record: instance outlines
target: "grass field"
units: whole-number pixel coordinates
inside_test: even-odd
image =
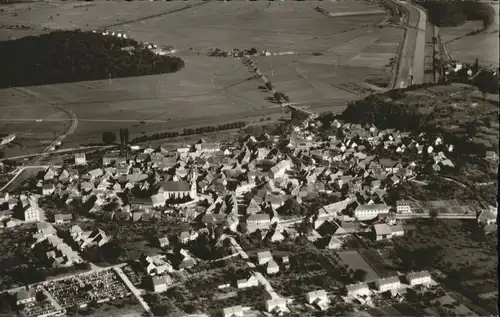
[[[338,254],[343,263],[345,263],[350,269],[355,270],[359,269],[363,270],[367,273],[365,279],[367,281],[372,281],[381,278],[381,276],[375,272],[371,266],[367,263],[359,252],[355,250],[344,251],[338,252]]]
[[[360,86],[365,80],[376,78],[389,83],[391,78],[390,59],[396,55],[402,32],[395,28],[379,28],[374,25],[388,17],[375,2],[359,1],[334,2],[324,1],[284,2],[250,1],[214,2],[188,1],[196,6],[185,10],[167,13],[185,7],[185,2],[96,2],[79,4],[59,2],[7,5],[0,14],[5,25],[28,25],[32,30],[0,29],[0,39],[43,32],[47,29],[102,29],[116,23],[122,24],[108,29],[128,33],[131,38],[161,45],[173,45],[178,51],[177,55],[186,61],[186,67],[178,73],[162,75],[32,87],[27,87],[23,90],[0,89],[1,108],[9,111],[8,119],[35,119],[31,121],[0,121],[0,132],[21,131],[32,131],[36,138],[25,137],[26,145],[23,151],[36,151],[41,149],[40,140],[53,140],[55,134],[64,133],[69,123],[62,112],[49,111],[51,104],[57,104],[73,112],[78,119],[77,131],[65,139],[65,146],[77,146],[84,143],[99,142],[103,131],[128,127],[132,137],[147,133],[245,120],[255,121],[271,115],[289,116],[265,99],[270,94],[258,88],[264,84],[237,59],[205,56],[209,49],[219,48],[225,50],[255,48],[260,51],[266,49],[273,53],[294,51],[297,55],[261,57],[255,58],[259,67],[280,91],[288,95],[292,102],[304,102],[314,111],[342,111],[346,101],[356,99],[370,91]],[[379,14],[326,17],[314,9],[319,5],[329,12],[348,13],[379,10]],[[39,118],[53,121],[35,122]]]
[[[458,27],[451,27],[441,28],[440,33],[441,37],[454,59],[461,61],[472,63],[478,58],[480,65],[486,66],[499,67],[499,62],[498,58],[499,52],[499,25],[498,20],[499,6],[498,3],[491,5],[495,8],[497,18],[494,25],[488,30],[474,35],[467,35],[468,33],[482,29],[482,21],[469,21]]]

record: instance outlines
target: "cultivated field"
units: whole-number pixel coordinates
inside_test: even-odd
[[[499,4],[492,4],[496,11],[496,18],[495,25],[485,32],[474,35],[467,35],[468,33],[482,29],[482,21],[467,21],[464,25],[457,27],[448,27],[440,29],[440,35],[454,59],[461,61],[473,63],[477,57],[481,66],[499,67],[499,25],[498,20]]]
[[[0,90],[1,107],[9,107],[9,119],[34,119],[30,121],[0,121],[0,132],[32,131],[38,138],[27,143],[25,150],[36,151],[44,148],[40,141],[54,140],[54,133],[63,134],[69,126],[67,114],[49,108],[50,104],[57,104],[71,111],[78,119],[77,131],[65,140],[65,147],[100,141],[102,132],[128,126],[132,137],[168,130],[238,121],[254,121],[273,115],[289,116],[265,98],[270,94],[258,87],[264,84],[237,59],[205,56],[209,49],[219,48],[225,50],[255,48],[259,50],[266,49],[273,53],[294,52],[298,54],[255,58],[258,66],[280,91],[288,95],[292,102],[303,102],[314,111],[342,111],[346,101],[355,99],[369,92],[362,82],[374,78],[389,83],[391,79],[390,59],[396,55],[402,32],[395,28],[379,28],[375,25],[388,17],[376,2],[354,1],[335,2],[325,1],[284,2],[250,1],[214,2],[188,1],[196,6],[181,11],[186,2],[96,2],[79,4],[60,2],[8,5],[0,13],[4,25],[27,25],[33,30],[0,29],[0,38],[44,32],[48,29],[107,29],[115,31],[125,31],[133,38],[162,45],[173,45],[187,64],[179,73],[162,75],[32,87],[27,87],[23,91],[8,89]],[[316,11],[315,6],[321,6],[325,11],[337,13],[335,17],[328,17]],[[15,155],[8,151],[6,156]]]

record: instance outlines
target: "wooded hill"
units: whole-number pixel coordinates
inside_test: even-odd
[[[0,42],[0,68],[2,72],[0,79],[0,88],[41,85],[128,77],[176,72],[184,67],[184,61],[178,57],[170,56],[160,56],[147,49],[142,48],[141,44],[132,39],[125,39],[112,36],[104,36],[99,33],[78,31],[57,31],[42,35],[25,37],[15,40]],[[122,51],[122,47],[132,46],[136,48],[133,52]]]

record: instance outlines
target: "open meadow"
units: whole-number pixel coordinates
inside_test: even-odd
[[[0,39],[44,32],[51,30],[79,28],[84,30],[103,29],[125,32],[132,38],[141,41],[173,46],[186,65],[180,72],[170,74],[30,87],[0,90],[1,108],[10,114],[0,122],[1,133],[28,131],[37,137],[22,136],[24,148],[6,151],[6,156],[43,150],[43,143],[55,139],[55,134],[63,134],[68,129],[70,116],[54,106],[62,107],[73,114],[77,121],[76,131],[65,138],[65,147],[74,147],[83,144],[101,142],[101,132],[129,128],[132,138],[144,134],[239,121],[255,121],[272,116],[290,116],[266,98],[271,95],[260,87],[264,83],[237,58],[207,57],[208,50],[218,48],[224,50],[256,48],[274,53],[295,52],[294,55],[255,56],[256,64],[278,90],[288,95],[292,102],[304,103],[313,111],[343,111],[346,101],[360,98],[370,92],[365,81],[375,80],[389,84],[392,76],[391,59],[396,56],[403,34],[399,28],[377,28],[378,23],[387,19],[388,15],[378,3],[358,0],[334,2],[322,1],[288,2],[246,1],[219,2],[188,1],[192,7],[186,8],[186,2],[97,2],[79,4],[63,2],[6,5],[0,13],[5,28],[0,28]],[[318,5],[328,12],[334,12],[336,16],[326,16],[315,10]],[[5,26],[24,25],[29,29],[13,29]]]
[[[480,66],[499,67],[499,22],[498,18],[499,10],[499,4],[490,4],[496,10],[496,19],[494,24],[486,31],[473,35],[467,35],[482,28],[482,21],[468,21],[464,24],[458,27],[446,27],[440,29],[440,34],[444,44],[446,45],[450,53],[455,60],[472,63],[478,58]]]

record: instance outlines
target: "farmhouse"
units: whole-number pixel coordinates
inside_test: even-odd
[[[401,287],[401,283],[400,282],[399,277],[391,277],[387,278],[384,278],[376,280],[375,283],[377,290],[378,290],[382,292],[399,289]]]
[[[419,272],[415,272],[407,274],[406,278],[408,282],[409,285],[414,286],[422,284],[428,284],[432,282],[432,278],[429,272],[427,271],[421,271]]]
[[[354,297],[357,296],[365,296],[370,295],[370,290],[367,284],[365,283],[356,283],[358,284],[354,284],[346,285],[347,295],[350,296]]]
[[[354,216],[360,220],[369,220],[373,219],[379,215],[377,214],[384,213],[389,213],[389,208],[387,205],[383,204],[372,204],[370,205],[361,205],[356,208],[354,212]]]

